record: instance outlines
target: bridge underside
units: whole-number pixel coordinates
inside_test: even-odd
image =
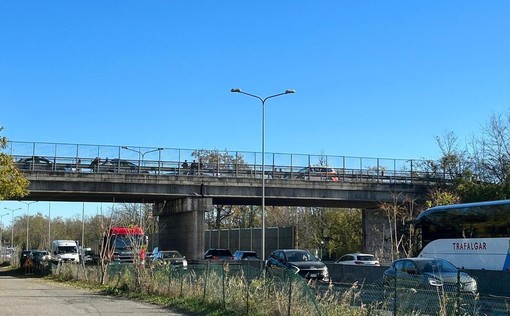
[[[30,181],[30,194],[23,199],[28,200],[51,201],[108,202],[153,203],[177,200],[188,197],[202,197],[211,198],[214,205],[260,205],[262,192],[259,179],[241,179],[231,178],[197,177],[192,178],[186,177],[171,176],[110,174],[79,174],[52,172],[26,172],[26,176]],[[296,206],[319,207],[354,208],[377,208],[380,202],[393,202],[397,194],[419,198],[426,193],[426,187],[406,184],[376,183],[370,184],[331,182],[308,182],[288,180],[266,180],[265,204],[271,206]]]
[[[146,203],[155,203],[155,208],[160,219],[159,226],[160,230],[159,247],[181,250],[189,259],[201,259],[204,245],[204,212],[212,210],[212,205],[261,205],[261,179],[218,178],[214,177],[189,177],[131,174],[78,174],[58,172],[24,172],[30,183],[30,193],[24,200],[49,201],[111,202]],[[321,182],[274,179],[267,179],[265,202],[266,206],[294,206],[344,208],[357,208],[365,210],[364,217],[371,216],[366,210],[372,209],[376,213],[381,202],[396,202],[411,197],[419,203],[427,192],[426,187],[406,184],[374,183]]]

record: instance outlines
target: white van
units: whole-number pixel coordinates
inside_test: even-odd
[[[79,255],[77,242],[72,240],[52,240],[51,255],[52,261],[61,262],[71,262],[80,263],[80,255]]]

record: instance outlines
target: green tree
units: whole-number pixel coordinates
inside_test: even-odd
[[[325,209],[326,230],[320,231],[321,237],[325,242],[326,249],[330,258],[337,258],[346,253],[362,251],[362,213],[360,209]]]
[[[16,197],[19,198],[27,195],[29,182],[20,172],[16,167],[12,157],[4,152],[7,147],[7,141],[6,137],[0,136],[0,200],[3,200]],[[0,133],[3,129],[3,127],[0,127]]]

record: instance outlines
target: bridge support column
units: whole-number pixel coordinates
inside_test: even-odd
[[[205,245],[205,212],[212,210],[212,198],[189,197],[182,199],[167,201],[163,208],[159,208],[159,238],[158,247],[162,250],[177,250],[187,257],[187,259],[195,260],[202,259]]]
[[[387,217],[384,211],[380,209],[363,209],[362,212],[363,248],[363,252],[373,254],[377,256],[381,262],[391,262],[391,240],[389,224]]]

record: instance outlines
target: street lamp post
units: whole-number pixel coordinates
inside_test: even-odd
[[[30,204],[36,203],[38,201],[28,202],[21,201],[19,202],[23,203],[27,205],[27,224],[26,241],[26,250],[30,249],[29,248],[29,224],[30,208]]]
[[[240,93],[257,99],[261,101],[262,111],[262,136],[261,134],[262,142],[262,162],[261,160],[262,168],[262,195],[261,199],[262,217],[262,259],[265,259],[265,103],[268,99],[288,94],[292,94],[295,93],[295,90],[289,89],[282,93],[271,95],[264,98],[260,97],[256,95],[245,92],[238,88],[233,88],[230,92],[236,93]]]
[[[14,226],[13,215],[14,211],[21,210],[21,208],[12,209],[5,207],[3,208],[10,211],[11,211],[11,238],[10,247],[13,248],[13,230]]]
[[[48,249],[52,248],[51,247],[51,202],[49,202],[48,207]]]
[[[2,215],[0,215],[0,250],[2,253],[2,254],[5,252],[1,251],[1,250],[3,246],[3,217],[9,215],[7,212],[6,214]]]
[[[143,152],[130,148],[126,146],[122,146],[122,150],[123,149],[135,152],[139,154],[138,169],[138,173],[140,173],[141,164],[143,163],[145,154],[153,152],[159,151],[161,156],[161,151],[165,149],[163,148],[159,148],[152,150],[148,150],[150,151]],[[161,159],[161,157],[159,157],[159,162]]]

